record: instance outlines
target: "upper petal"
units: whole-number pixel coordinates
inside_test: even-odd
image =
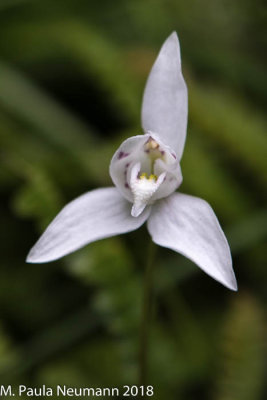
[[[135,230],[145,222],[150,212],[149,208],[144,211],[139,217],[135,218],[131,216],[131,205],[121,195],[115,187],[94,190],[83,195],[77,198],[64,207],[48,227],[35,245],[31,250],[27,258],[27,262],[38,263],[53,261],[80,248],[85,245],[96,240]]]
[[[179,252],[193,261],[208,274],[232,290],[237,290],[237,285],[232,265],[230,250],[226,238],[212,209],[207,202],[201,199],[191,196],[179,193],[174,193],[169,197],[157,202],[154,206],[148,221],[148,229],[154,242],[160,245]]]
[[[163,45],[150,73],[144,92],[142,108],[142,125],[145,132],[150,131],[156,132],[164,142],[173,148],[176,151],[179,161],[182,155],[186,136],[188,105],[187,94],[187,90],[181,69],[181,62],[179,41],[176,32],[173,32],[167,39]]]

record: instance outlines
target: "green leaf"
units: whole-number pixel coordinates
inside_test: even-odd
[[[221,344],[221,354],[217,379],[216,393],[216,400],[258,400],[262,399],[264,379],[263,379],[265,359],[264,346],[265,348],[264,321],[261,306],[255,298],[246,293],[239,293],[238,297],[235,298],[228,313],[224,320]]]

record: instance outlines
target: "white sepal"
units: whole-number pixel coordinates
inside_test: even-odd
[[[229,246],[215,214],[207,202],[199,198],[179,193],[174,193],[170,196],[155,203],[151,214],[148,221],[148,229],[154,242],[161,246],[169,248],[182,254],[193,261],[209,275],[230,289],[237,290],[237,285],[236,280],[232,266],[232,261]]]
[[[182,74],[181,67],[180,47],[178,38],[176,32],[173,32],[164,43],[149,75],[145,89],[143,98],[142,111],[142,125],[145,132],[152,131],[158,134],[162,141],[174,149],[177,154],[178,161],[180,161],[183,151],[186,135],[188,107],[187,92],[187,88]]]
[[[26,261],[32,263],[40,263],[52,261],[64,256],[82,247],[87,244],[96,240],[132,231],[138,228],[145,222],[149,215],[150,211],[149,207],[137,218],[132,217],[130,213],[131,205],[128,201],[123,198],[116,188],[102,188],[84,194],[65,206],[48,227],[35,245],[31,250]]]

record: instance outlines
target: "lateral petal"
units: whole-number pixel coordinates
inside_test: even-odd
[[[148,229],[154,242],[161,246],[169,248],[182,254],[194,262],[209,275],[227,287],[232,290],[237,290],[237,285],[236,280],[232,266],[232,261],[229,246],[224,234],[220,226],[217,218],[212,209],[207,202],[199,198],[180,193],[173,193],[172,195],[158,202],[154,205],[148,221]]]
[[[32,263],[40,263],[52,261],[62,257],[76,250],[93,241],[128,232],[137,229],[145,222],[148,217],[151,209],[147,208],[139,217],[131,217],[131,204],[123,198],[116,188],[111,187],[94,190],[84,194],[66,205],[51,223],[31,250],[26,261]]]
[[[143,148],[145,144],[148,139],[149,135],[139,135],[128,138],[124,141],[120,146],[113,156],[111,160],[109,169],[110,175],[114,184],[125,198],[133,203],[133,195],[130,189],[129,181],[132,167],[138,162],[140,162],[144,164],[149,163],[149,160],[146,161],[147,158]]]

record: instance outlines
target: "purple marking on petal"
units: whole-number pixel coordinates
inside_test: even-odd
[[[126,166],[126,168],[128,168],[130,164],[131,163],[127,163]]]
[[[166,153],[164,152],[166,151],[162,150],[160,152],[162,156]]]
[[[176,159],[176,155],[173,153],[170,154]]]
[[[144,151],[146,152],[144,153],[149,153],[151,151],[148,149]]]
[[[127,152],[120,151],[118,155],[118,158],[119,160],[128,156],[130,153],[125,153]]]
[[[129,187],[128,183],[125,183],[124,187],[125,185],[125,188],[129,189]]]

